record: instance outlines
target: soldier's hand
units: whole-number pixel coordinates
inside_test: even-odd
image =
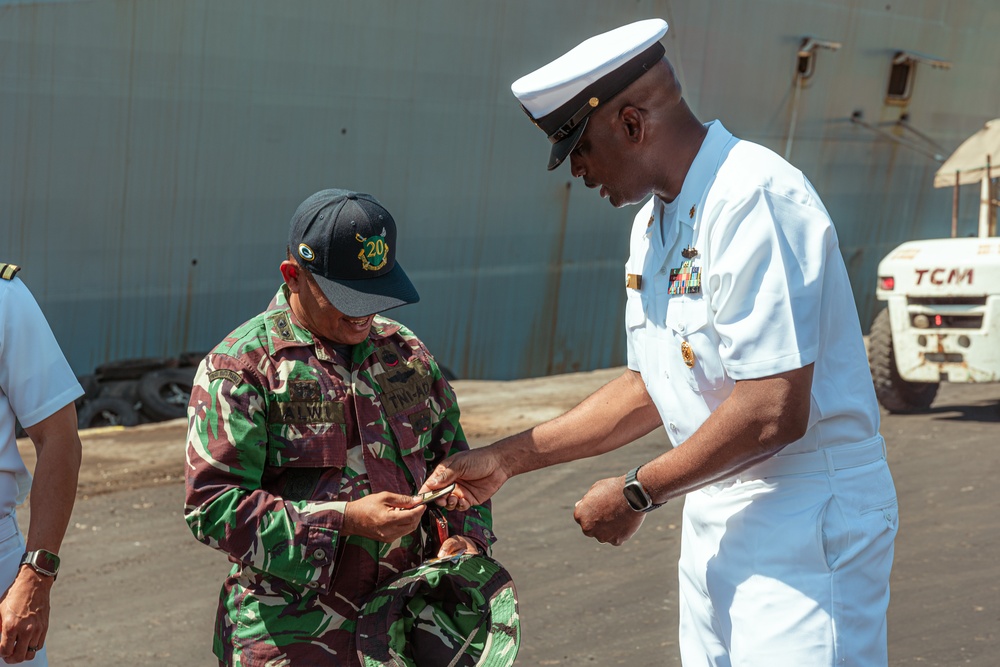
[[[436,556],[441,558],[460,553],[473,554],[479,554],[479,549],[475,542],[464,536],[456,535],[448,538],[441,546]]]
[[[484,504],[510,478],[501,458],[495,454],[490,447],[471,451],[463,452],[448,458],[438,465],[421,488],[420,492],[442,488],[453,482],[458,484],[451,494],[434,502],[450,510],[467,511],[471,506]]]
[[[576,503],[574,517],[585,535],[593,537],[602,543],[609,543],[615,546],[619,546],[628,540],[641,526],[645,514],[631,509],[623,495],[624,477],[602,479],[594,484],[584,497]]]
[[[346,504],[342,532],[349,535],[357,535],[388,543],[416,530],[419,525],[421,517],[426,509],[424,505],[413,506],[416,499],[412,496],[385,492],[372,494]]]

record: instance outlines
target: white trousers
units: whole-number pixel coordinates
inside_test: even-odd
[[[0,590],[5,591],[11,586],[19,570],[21,557],[25,549],[24,539],[18,527],[15,514],[12,513],[0,519]],[[24,661],[19,665],[48,666],[45,646],[36,653],[33,659]]]
[[[889,581],[898,516],[895,487],[884,459],[860,467],[754,479],[735,478],[689,494],[685,503],[679,571],[681,658],[685,667],[817,667],[828,666],[885,667],[887,663],[886,613],[889,600]]]

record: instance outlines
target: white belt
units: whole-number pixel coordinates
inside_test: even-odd
[[[812,452],[783,455],[779,454],[751,467],[738,475],[742,479],[757,479],[797,474],[825,472],[832,476],[838,470],[863,466],[886,458],[885,441],[880,434],[863,443],[837,446]]]

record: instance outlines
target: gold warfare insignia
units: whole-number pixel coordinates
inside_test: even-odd
[[[693,349],[688,342],[685,341],[681,343],[681,352],[682,358],[685,364],[689,369],[694,367],[696,359]]]
[[[385,239],[386,230],[383,228],[381,234],[364,238],[360,234],[356,234],[356,239],[362,244],[362,248],[358,255],[364,270],[372,271],[376,271],[385,267],[388,259],[389,247]]]
[[[298,247],[298,254],[304,261],[310,262],[315,259],[315,254],[311,247],[304,243],[300,243]]]
[[[219,369],[208,372],[209,383],[215,382],[217,380],[227,380],[232,383],[235,387],[239,387],[243,381],[242,375],[240,372],[229,369]]]

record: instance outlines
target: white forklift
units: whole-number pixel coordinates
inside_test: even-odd
[[[995,119],[967,140],[944,163],[935,175],[934,187],[953,187],[952,238],[909,241],[892,250],[879,264],[876,298],[888,304],[875,318],[870,331],[869,362],[877,399],[886,410],[897,414],[929,409],[941,382],[979,383],[1000,381],[1000,240],[997,236],[997,200],[992,179],[1000,175],[1000,165],[992,166],[994,160],[1000,162],[1000,119]],[[981,199],[977,237],[957,238],[958,189],[960,185],[980,183]]]

